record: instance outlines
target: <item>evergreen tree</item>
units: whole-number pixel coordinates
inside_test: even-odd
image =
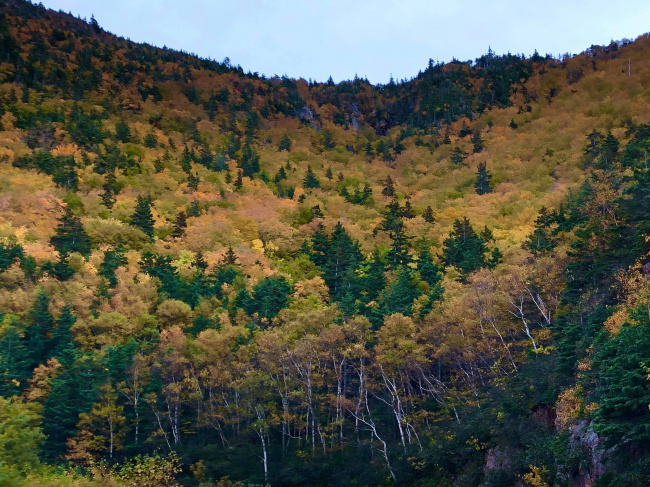
[[[52,354],[55,358],[61,356],[67,350],[74,350],[74,344],[71,332],[71,327],[76,323],[77,318],[73,313],[73,307],[66,302],[57,321],[57,325],[52,336]]]
[[[432,224],[435,222],[435,218],[432,207],[431,206],[427,206],[423,213],[423,219],[428,223]]]
[[[117,242],[115,248],[111,250],[107,250],[104,255],[104,259],[98,270],[98,274],[102,277],[106,279],[111,287],[115,287],[118,283],[115,272],[119,267],[128,265],[128,261],[124,254],[125,250],[122,244],[122,239],[118,236]]]
[[[35,301],[29,313],[29,324],[25,330],[24,339],[29,355],[29,371],[40,364],[44,364],[51,355],[53,348],[53,343],[52,339],[54,330],[55,321],[49,310],[50,303],[50,299],[44,289],[40,288]]]
[[[31,374],[31,368],[30,349],[25,347],[26,341],[21,339],[20,332],[21,327],[17,317],[6,317],[3,325],[4,329],[0,337],[0,397],[9,397],[20,394],[27,384],[27,381]]]
[[[238,169],[236,179],[234,183],[234,186],[236,190],[241,190],[243,187],[243,171],[240,169]]]
[[[311,238],[311,251],[309,255],[310,260],[318,267],[322,269],[324,268],[327,262],[327,255],[330,245],[330,241],[329,237],[325,231],[322,222],[319,222],[315,231]]]
[[[386,266],[377,247],[375,248],[370,261],[367,265],[367,269],[366,274],[363,280],[363,288],[364,296],[363,301],[368,303],[377,299],[384,288],[386,284],[385,271],[386,273]]]
[[[131,225],[141,230],[153,241],[154,233],[154,222],[151,210],[151,201],[149,197],[138,196],[135,210],[131,217],[130,222]]]
[[[289,302],[289,295],[293,292],[293,288],[283,276],[274,276],[265,278],[253,288],[253,292],[252,303],[250,307],[253,313],[258,313],[259,318],[263,319],[269,322],[278,314],[280,310],[288,306]]]
[[[486,168],[486,162],[480,162],[478,165],[477,179],[474,184],[477,194],[481,195],[492,192],[492,188],[490,186],[490,181],[492,177],[490,173]]]
[[[286,134],[286,131],[280,141],[278,148],[279,151],[291,151],[292,141],[287,132]]]
[[[331,182],[333,178],[333,173],[331,167],[332,166],[328,166],[328,167],[325,174],[326,178]]]
[[[305,177],[303,181],[303,186],[305,189],[318,188],[320,187],[320,182],[312,171],[311,166],[308,166],[307,172]]]
[[[224,256],[223,261],[224,265],[231,266],[236,265],[237,257],[231,245],[229,245],[227,250]]]
[[[472,138],[473,149],[473,153],[478,153],[482,152],[483,148],[483,140],[481,136],[480,130],[476,129],[473,133]]]
[[[187,224],[186,216],[184,211],[180,211],[177,216],[172,234],[173,237],[179,238],[184,235]]]
[[[382,308],[385,314],[401,313],[405,315],[410,315],[414,300],[419,297],[422,293],[415,284],[415,279],[412,271],[407,265],[400,268],[397,280],[385,291]]]
[[[66,255],[72,252],[78,252],[88,258],[91,251],[91,241],[84,229],[80,219],[74,215],[69,207],[66,207],[63,215],[59,220],[59,224],[55,230],[55,235],[51,237],[50,242],[57,251],[62,255]]]
[[[284,167],[282,166],[281,166],[274,178],[274,182],[277,184],[281,181],[287,179],[287,175]]]
[[[128,124],[124,120],[120,119],[116,125],[116,140],[120,142],[127,143],[131,141],[131,135],[130,130]]]
[[[393,198],[395,195],[394,182],[390,176],[387,176],[386,180],[385,180],[383,189],[382,190],[382,195]]]
[[[413,210],[411,205],[410,200],[407,199],[404,207],[402,210],[402,216],[407,219],[411,219],[415,217],[415,214]]]
[[[448,238],[443,241],[443,258],[445,265],[455,267],[462,273],[463,279],[470,273],[486,265],[485,255],[487,251],[486,243],[473,229],[466,216],[462,220],[456,219],[453,225],[453,229]]]
[[[554,249],[556,245],[550,228],[553,223],[553,217],[551,213],[549,213],[546,207],[541,207],[535,223],[535,229],[531,235],[527,239],[523,246],[534,254],[549,252]]]
[[[451,161],[454,166],[458,167],[462,165],[465,159],[465,155],[461,148],[457,146],[453,149],[451,156]]]
[[[396,269],[413,261],[409,253],[411,236],[406,235],[403,224],[400,224],[393,230],[389,232],[389,236],[392,240],[390,248],[387,255],[387,259],[391,269]]]
[[[324,272],[324,279],[330,289],[333,299],[340,300],[350,289],[354,284],[355,277],[354,273],[363,259],[358,241],[353,241],[341,223],[339,221],[333,230],[329,240],[330,244],[326,252],[326,258],[325,263],[322,269]]]
[[[430,288],[434,286],[442,280],[444,269],[434,263],[432,255],[428,249],[424,249],[418,254],[417,267],[421,279],[429,284]]]
[[[239,167],[240,167],[243,173],[243,176],[252,177],[260,171],[259,159],[259,155],[255,152],[249,142],[247,142],[242,149]]]
[[[228,167],[226,157],[224,153],[222,152],[218,152],[214,159],[213,168],[214,170],[219,172],[224,170],[227,171]]]

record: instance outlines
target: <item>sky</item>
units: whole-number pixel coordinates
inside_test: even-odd
[[[442,62],[475,59],[491,48],[496,53],[548,54],[580,53],[593,44],[607,44],[613,39],[634,38],[650,30],[650,3],[646,0],[549,0],[541,1],[509,0],[205,0],[41,0],[46,7],[67,12],[90,20],[92,14],[103,28],[115,34],[135,41],[182,50],[221,61],[227,56],[233,65],[241,65],[244,70],[271,76],[275,75],[324,81],[331,75],[336,82],[357,76],[375,83],[387,83],[392,75],[395,80],[412,77],[425,68],[429,59]]]

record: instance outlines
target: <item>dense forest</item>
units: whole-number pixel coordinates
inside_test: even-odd
[[[650,485],[650,109],[650,37],[618,41],[561,57],[487,54],[473,61],[430,64],[411,79],[376,86],[361,78],[339,83],[263,76],[230,64],[115,37],[97,23],[20,0],[0,0],[0,486],[347,486],[351,485],[620,487]]]

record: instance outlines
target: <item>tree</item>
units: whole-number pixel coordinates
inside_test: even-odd
[[[234,186],[236,190],[241,190],[243,187],[243,173],[242,169],[238,169],[236,179],[234,183]]]
[[[548,211],[546,207],[541,207],[535,223],[535,229],[531,235],[530,234],[523,246],[534,254],[549,252],[555,248],[556,244],[555,240],[552,235],[551,228],[550,228],[553,222],[553,216]]]
[[[131,225],[141,230],[153,241],[154,233],[154,222],[151,207],[151,201],[149,197],[138,196],[135,210],[131,217],[130,222]]]
[[[434,263],[431,253],[427,248],[419,252],[417,263],[417,269],[422,280],[428,283],[431,288],[442,280],[444,269]]]
[[[125,256],[125,250],[123,246],[121,237],[119,235],[114,249],[105,251],[104,259],[98,270],[98,274],[107,280],[111,287],[115,287],[118,283],[114,272],[121,266],[125,266],[129,263]]]
[[[478,165],[477,179],[474,184],[477,194],[481,195],[492,192],[492,188],[490,186],[490,181],[492,177],[490,173],[486,168],[486,162],[480,162]]]
[[[252,177],[260,171],[259,156],[252,147],[249,142],[247,142],[242,149],[241,154],[239,166],[243,173],[243,176]]]
[[[474,153],[478,153],[482,152],[483,148],[483,140],[481,136],[480,130],[476,129],[474,131],[472,136],[473,150]]]
[[[278,150],[279,151],[291,151],[292,143],[292,141],[288,134],[288,133],[285,132],[279,143]]]
[[[462,165],[465,159],[465,155],[461,148],[457,146],[453,149],[451,156],[451,161],[454,166],[458,167]]]
[[[486,243],[473,229],[466,216],[462,220],[456,219],[453,225],[453,229],[448,238],[443,241],[443,260],[446,266],[455,266],[463,275],[463,280],[470,273],[486,265],[485,255],[487,251]]]
[[[325,174],[326,178],[331,182],[333,178],[333,173],[331,167],[332,166],[328,166],[328,167]]]
[[[126,143],[131,142],[131,135],[130,131],[129,126],[124,120],[120,119],[116,125],[116,139],[121,142]]]
[[[184,211],[180,211],[177,216],[172,234],[173,237],[179,238],[184,235],[187,224],[186,216]]]
[[[88,258],[91,251],[91,241],[84,229],[80,219],[74,215],[71,209],[66,206],[64,213],[59,220],[59,224],[55,230],[55,235],[51,237],[50,242],[60,254],[67,255],[72,252],[78,252]]]
[[[413,304],[413,301],[423,293],[415,286],[413,271],[407,266],[401,266],[397,279],[384,293],[383,304],[384,313],[387,314],[401,313],[405,315],[410,315]]]
[[[277,315],[280,310],[288,306],[289,302],[289,295],[293,292],[293,288],[283,276],[275,276],[265,278],[253,288],[252,304],[247,312],[251,313],[258,313],[259,317],[269,322]]]
[[[40,288],[35,301],[29,313],[29,324],[25,329],[24,340],[26,344],[30,359],[30,370],[40,364],[44,363],[50,358],[53,347],[53,338],[55,321],[49,310],[50,303],[50,299],[44,288]]]
[[[237,258],[237,257],[231,245],[229,245],[223,259],[223,263],[227,266],[231,266],[236,264]]]
[[[423,213],[423,217],[426,222],[432,224],[435,222],[435,218],[432,207],[431,206],[427,206]]]
[[[386,180],[384,182],[384,186],[382,190],[382,195],[393,198],[395,195],[394,182],[390,176],[387,176]]]
[[[319,188],[320,186],[320,182],[312,171],[311,166],[308,166],[307,172],[305,177],[303,181],[303,187],[306,189]]]
[[[33,405],[23,403],[18,398],[0,399],[0,477],[5,485],[23,485],[21,477],[39,470],[40,465],[38,453],[44,437],[40,427],[40,418]]]
[[[68,303],[66,303],[63,308],[59,317],[57,320],[57,325],[52,334],[52,355],[57,358],[62,357],[64,353],[74,350],[75,348],[71,332],[71,327],[76,323],[77,318],[73,313],[73,307]]]

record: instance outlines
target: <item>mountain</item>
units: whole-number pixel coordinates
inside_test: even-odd
[[[20,0],[0,3],[0,477],[8,485],[248,485],[623,486],[649,485],[650,315],[647,152],[650,148],[650,37],[619,41],[561,58],[487,54],[473,61],[430,64],[412,79],[375,86],[360,78],[339,83],[261,76],[230,64],[116,37],[97,24]]]

